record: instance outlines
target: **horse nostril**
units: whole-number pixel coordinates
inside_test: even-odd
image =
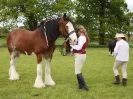
[[[76,44],[77,44],[77,40],[75,38],[73,43]]]
[[[75,40],[74,38],[74,42],[77,42],[76,38]]]

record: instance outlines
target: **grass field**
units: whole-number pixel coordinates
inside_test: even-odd
[[[17,70],[19,73],[21,77],[21,79],[17,81],[9,81],[8,79],[9,59],[7,48],[0,48],[0,99],[133,99],[133,49],[130,50],[130,60],[128,66],[128,83],[127,87],[123,87],[122,85],[116,86],[112,84],[113,79],[114,80],[112,68],[114,60],[113,56],[109,56],[108,49],[106,48],[89,48],[87,51],[87,60],[85,65],[84,66],[82,71],[85,78],[90,88],[91,89],[87,92],[83,91],[77,89],[77,83],[76,78],[74,74],[73,60],[74,60],[72,56],[62,56],[57,48],[54,54],[52,62],[52,74],[53,78],[56,83],[56,85],[52,87],[46,87],[42,89],[37,89],[33,88],[33,86],[36,76],[36,59],[34,55],[32,56],[26,56],[22,55],[19,59],[17,63]]]

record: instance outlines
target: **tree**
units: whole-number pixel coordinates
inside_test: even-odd
[[[130,41],[130,38],[133,33],[133,13],[131,12],[129,13],[127,13],[126,16],[129,21],[127,22],[129,22],[128,25],[125,26],[126,33],[128,38],[128,41]]]
[[[76,7],[77,15],[77,22],[82,24],[86,26],[90,31],[97,32],[99,40],[99,44],[102,45],[106,44],[105,43],[105,33],[110,34],[111,36],[115,34],[113,33],[119,32],[123,30],[123,25],[124,27],[125,22],[127,22],[126,17],[125,19],[125,14],[128,10],[127,9],[127,5],[124,0],[77,0],[77,5],[76,3],[77,9]]]
[[[37,26],[38,20],[39,20],[46,16],[45,11],[46,13],[46,9],[50,9],[48,5],[49,5],[49,2],[38,0],[4,0],[6,1],[2,0],[1,5],[2,3],[3,8],[2,11],[3,15],[0,16],[6,16],[6,19],[4,20],[10,20],[8,19],[17,20],[18,17],[23,15],[25,17],[26,21],[27,24],[30,30],[32,30],[36,28]]]
[[[73,4],[72,4],[71,0],[1,0],[1,7],[0,5],[1,10],[0,10],[1,12],[0,16],[1,20],[0,18],[1,21],[5,21],[10,19],[13,20],[18,20],[16,19],[20,16],[22,16],[26,19],[25,24],[30,30],[34,30],[37,26],[38,22],[40,22],[40,20],[45,19],[43,18],[49,17],[53,15],[58,15],[56,14],[63,13],[69,11],[71,11],[72,7]]]

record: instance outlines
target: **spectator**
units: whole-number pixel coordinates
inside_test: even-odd
[[[113,69],[115,78],[115,82],[112,83],[115,84],[120,84],[121,83],[119,74],[118,69],[121,64],[122,72],[122,85],[125,86],[127,85],[127,66],[129,59],[129,46],[124,35],[125,34],[116,34],[115,38],[117,38],[117,42],[115,48],[114,47],[114,52],[115,60]]]

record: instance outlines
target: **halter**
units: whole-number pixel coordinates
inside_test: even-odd
[[[69,36],[75,32],[75,30],[74,30],[69,33],[68,34],[66,37],[66,40],[65,41],[69,40]]]
[[[68,36],[69,36],[75,32],[75,30],[71,31],[69,34],[68,32]]]

